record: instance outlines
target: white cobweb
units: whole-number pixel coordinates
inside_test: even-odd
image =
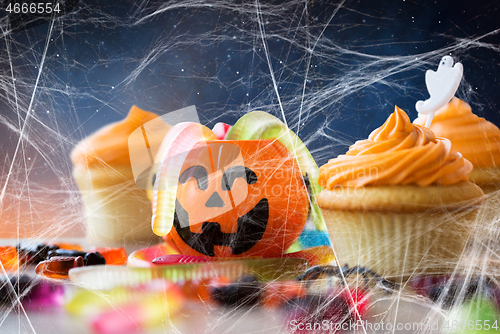
[[[202,123],[210,127],[219,122],[234,123],[239,117],[252,110],[264,110],[283,120],[307,145],[319,165],[346,151],[348,146],[382,124],[396,104],[415,118],[414,103],[427,97],[424,82],[425,69],[435,69],[442,55],[451,54],[464,64],[464,78],[456,95],[471,104],[474,112],[499,124],[498,109],[500,105],[496,91],[500,42],[495,24],[496,4],[458,5],[452,9],[429,3],[402,1],[377,5],[366,1],[344,1],[331,3],[299,1],[266,2],[200,1],[166,1],[80,2],[74,11],[35,27],[11,26],[7,17],[1,18],[0,75],[0,235],[8,245],[24,240],[34,243],[81,237],[84,232],[85,213],[79,192],[72,177],[72,164],[68,156],[76,143],[105,124],[124,118],[132,105],[160,114],[195,104]],[[480,277],[496,281],[498,274],[498,214],[480,215],[478,238],[461,264],[467,281]],[[207,321],[205,331],[243,332],[280,331],[276,316],[257,309],[244,309],[223,313],[212,309]],[[397,313],[431,322],[443,316],[440,305],[405,290],[397,290],[391,295],[373,299],[375,309],[381,302],[390,305],[387,317],[394,322]],[[26,313],[18,304],[1,312],[0,332],[45,333],[51,331],[38,316]],[[494,192],[490,200],[498,206]],[[65,332],[55,326],[53,332]],[[261,316],[268,320],[257,323]]]

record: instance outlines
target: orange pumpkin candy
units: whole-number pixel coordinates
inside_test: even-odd
[[[282,255],[299,236],[307,219],[309,208],[308,192],[299,167],[295,159],[279,141],[265,140],[229,141],[218,140],[200,143],[197,147],[189,152],[182,167],[177,188],[174,223],[172,230],[165,238],[171,238],[182,254],[222,257],[249,256],[260,256],[269,257]]]

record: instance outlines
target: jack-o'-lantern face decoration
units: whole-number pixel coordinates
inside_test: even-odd
[[[210,141],[203,143],[188,154],[180,173],[175,208],[174,226],[169,235],[183,254],[223,257],[244,256],[279,256],[300,236],[308,215],[309,205],[308,193],[299,168],[293,156],[278,141],[264,140],[250,140],[248,141]]]

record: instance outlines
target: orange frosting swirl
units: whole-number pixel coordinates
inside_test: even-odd
[[[488,168],[500,165],[500,129],[490,122],[472,113],[470,106],[463,101],[457,98],[453,98],[448,104],[437,111],[434,117],[430,128],[436,135],[447,138],[451,141],[453,149],[463,154],[466,159],[470,160],[475,167]],[[415,124],[424,125],[428,116],[421,116],[414,121]]]
[[[395,110],[382,126],[371,133],[369,139],[356,142],[345,155],[340,155],[320,168],[320,175],[318,181],[321,187],[332,190],[335,186],[356,187],[371,185],[398,185],[415,184],[421,186],[426,186],[431,184],[448,185],[468,179],[468,175],[472,170],[472,164],[451,148],[451,142],[444,138],[436,138],[432,131],[424,127],[412,124],[406,113],[396,106]]]
[[[73,150],[71,154],[71,160],[75,166],[89,166],[87,167],[108,165],[129,166],[131,165],[129,150],[129,137],[133,131],[142,125],[158,117],[158,115],[141,109],[134,105],[125,119],[108,125],[102,128],[80,142]],[[166,131],[162,136],[158,136],[160,143],[166,133]],[[171,128],[165,123],[165,131]],[[152,145],[155,143],[148,143]]]

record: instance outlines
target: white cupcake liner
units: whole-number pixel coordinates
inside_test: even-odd
[[[145,191],[137,187],[133,179],[127,179],[116,170],[111,171],[108,167],[101,170],[75,170],[74,176],[81,193],[85,208],[87,239],[92,245],[101,246],[116,246],[121,245],[125,242],[146,242],[156,239],[151,228],[151,205],[146,196]]]
[[[368,267],[384,277],[396,280],[405,280],[412,276],[420,274],[444,274],[451,273],[460,266],[460,261],[467,242],[472,232],[475,215],[474,211],[452,213],[443,211],[435,211],[404,213],[369,211],[357,211],[323,210],[324,216],[339,265],[360,266]]]

